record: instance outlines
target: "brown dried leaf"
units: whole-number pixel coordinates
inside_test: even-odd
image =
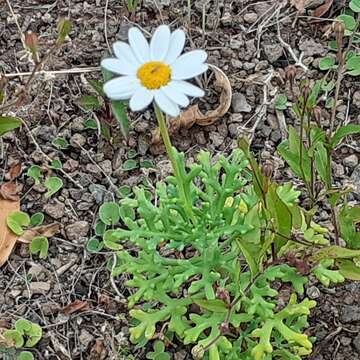
[[[9,172],[10,180],[12,181],[16,179],[21,173],[22,172],[22,168],[21,163],[17,163],[10,168]]]
[[[96,339],[95,343],[90,352],[89,360],[102,360],[106,359],[107,355],[107,351],[105,346],[104,344],[104,340],[102,339]]]
[[[222,70],[213,65],[208,65],[213,71],[215,75],[215,86],[221,88],[220,105],[216,109],[206,112],[205,114],[201,112],[197,105],[193,105],[182,113],[179,117],[172,119],[169,123],[169,133],[172,135],[176,134],[182,127],[188,129],[196,124],[202,126],[211,125],[225,114],[226,114],[230,107],[232,96],[232,90],[230,82],[228,78]],[[162,141],[159,129],[156,129],[153,134],[152,139],[152,145],[159,145]]]
[[[330,9],[333,4],[333,0],[326,0],[324,4],[315,9],[312,15],[312,16],[317,17],[321,17],[325,15]]]
[[[5,182],[7,183],[3,183],[0,187],[0,198],[2,198],[6,200],[19,201],[20,199],[19,195],[18,195],[22,187],[12,182]]]
[[[298,11],[301,14],[305,12],[305,9],[308,2],[309,4],[309,0],[292,0],[291,3],[291,5],[295,7]]]
[[[20,201],[15,201],[0,199],[0,267],[6,262],[10,255],[17,241],[18,236],[11,231],[8,227],[6,221],[7,216],[11,213],[15,211],[20,211]]]
[[[53,236],[58,233],[59,233],[60,229],[60,224],[58,223],[51,223],[53,224],[39,226],[26,230],[18,239],[19,242],[26,243],[30,243],[33,239],[34,238],[38,236],[43,236],[49,238]]]
[[[61,312],[67,315],[80,311],[85,311],[90,309],[91,307],[90,303],[87,301],[86,301],[78,300],[78,299],[73,302],[67,305],[63,308]]]

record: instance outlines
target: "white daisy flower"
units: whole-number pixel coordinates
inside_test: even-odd
[[[161,24],[156,30],[149,44],[140,30],[134,26],[128,32],[129,44],[120,41],[114,43],[113,48],[116,58],[108,58],[101,61],[101,66],[113,73],[121,75],[105,83],[104,90],[107,96],[114,100],[130,100],[129,104],[132,111],[140,111],[144,109],[154,101],[164,113],[176,118],[180,113],[180,107],[185,107],[189,105],[189,96],[200,97],[204,95],[204,91],[186,81],[207,71],[208,66],[205,62],[207,58],[206,52],[201,50],[194,50],[181,55],[185,44],[185,33],[181,30],[177,30],[171,33],[169,27]]]

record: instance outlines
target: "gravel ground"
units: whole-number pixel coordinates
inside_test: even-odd
[[[90,254],[84,246],[93,235],[98,207],[105,201],[113,198],[113,186],[134,186],[147,181],[153,183],[165,176],[170,168],[162,147],[151,145],[151,131],[156,127],[151,110],[138,114],[130,114],[131,122],[130,137],[126,143],[115,131],[111,142],[98,137],[96,131],[84,129],[83,121],[94,115],[85,112],[76,104],[79,96],[93,92],[87,80],[100,78],[99,71],[74,74],[67,72],[56,76],[42,75],[32,84],[27,102],[13,112],[27,122],[29,129],[24,128],[0,138],[0,181],[5,181],[11,165],[21,163],[24,170],[18,181],[23,185],[21,208],[30,214],[43,210],[46,223],[60,222],[60,233],[51,238],[48,260],[32,259],[25,245],[19,245],[0,273],[0,325],[4,326],[21,317],[40,323],[44,330],[44,336],[37,349],[39,359],[129,359],[130,353],[137,359],[145,359],[144,352],[133,349],[128,340],[127,293],[121,277],[111,282],[106,264],[108,257],[104,254]],[[277,167],[276,179],[282,182],[292,179],[292,175],[274,150],[283,138],[282,119],[288,124],[296,124],[293,113],[288,109],[281,114],[274,109],[273,100],[280,93],[293,98],[283,70],[302,54],[302,61],[308,72],[297,66],[296,83],[305,78],[315,80],[322,76],[318,69],[319,59],[328,52],[325,34],[329,22],[312,23],[308,17],[297,18],[295,9],[289,5],[281,7],[279,1],[220,0],[194,1],[189,19],[186,1],[145,0],[136,14],[129,14],[121,0],[109,0],[106,11],[105,1],[95,0],[83,1],[11,0],[13,11],[22,31],[31,30],[39,34],[40,48],[43,54],[56,40],[56,23],[61,16],[69,16],[73,27],[65,45],[46,64],[47,70],[67,70],[97,67],[108,51],[105,34],[110,44],[116,40],[126,40],[128,28],[136,23],[150,34],[158,24],[166,23],[186,29],[189,39],[188,48],[204,48],[209,54],[208,62],[221,68],[228,76],[234,91],[230,111],[213,125],[180,130],[173,139],[178,149],[185,152],[190,164],[199,150],[205,148],[214,153],[227,153],[235,147],[238,136],[247,135],[252,138],[252,147],[261,161],[271,160]],[[360,288],[356,282],[325,290],[315,283],[319,305],[314,311],[310,333],[318,338],[312,360],[360,359]],[[14,16],[3,2],[0,17],[0,69],[7,74],[31,71],[31,65],[22,46]],[[334,166],[337,186],[352,182],[357,189],[351,196],[353,201],[360,197],[359,144],[354,137],[337,151]],[[26,176],[26,169],[35,164],[43,166],[47,163],[43,153],[62,162],[66,173],[72,179],[64,178],[64,188],[50,200],[44,197],[45,188]],[[360,112],[360,82],[346,79],[343,83],[343,103],[338,109],[338,118],[352,118]],[[199,79],[208,94],[198,102],[202,110],[214,109],[218,104],[218,94],[212,75]],[[137,161],[151,160],[155,169],[141,168],[125,172],[121,165],[134,154]],[[56,136],[66,138],[71,145],[65,150],[56,149],[51,143]],[[8,94],[15,90],[26,78],[19,76],[9,77]],[[343,2],[336,0],[327,18],[335,17],[341,9]],[[186,350],[176,349],[174,359],[191,359]],[[328,208],[319,214],[319,221],[325,224],[329,222]],[[323,112],[324,126],[328,122],[329,114]],[[284,43],[290,44],[291,53],[284,47]],[[277,37],[278,26],[283,43]],[[35,139],[41,151],[33,144]]]

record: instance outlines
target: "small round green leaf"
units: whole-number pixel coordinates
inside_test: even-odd
[[[121,195],[121,196],[125,197],[131,194],[132,191],[130,186],[124,185],[125,186],[121,186],[118,190]]]
[[[14,117],[8,116],[0,116],[0,136],[1,136],[8,132],[20,127],[22,123],[20,119]]]
[[[68,142],[65,138],[59,137],[57,138],[56,138],[52,141],[52,145],[59,149],[67,149],[69,147],[69,143]]]
[[[151,169],[155,168],[155,166],[153,162],[149,160],[145,160],[141,162],[140,165],[141,168],[150,169],[151,167]]]
[[[24,231],[23,228],[30,225],[30,217],[24,212],[20,211],[16,211],[8,215],[7,220],[7,224],[8,226],[11,230],[13,232],[17,235],[22,235]]]
[[[24,341],[23,337],[19,331],[15,330],[6,330],[3,334],[7,341],[11,342],[15,348],[19,348],[23,347],[24,343]]]
[[[287,103],[288,99],[287,99],[286,95],[280,94],[282,95],[278,95],[275,100],[275,108],[278,110],[285,110],[287,107]]]
[[[346,30],[351,31],[353,31],[356,27],[356,21],[353,16],[344,14],[340,15],[334,20],[337,20],[343,22],[345,26]]]
[[[88,119],[83,122],[84,127],[87,129],[97,130],[98,128],[97,122],[93,119]]]
[[[32,347],[36,345],[41,339],[42,335],[42,329],[38,324],[32,323],[31,324],[31,328],[30,330],[26,332],[27,338],[27,340],[25,344],[26,347]]]
[[[61,161],[57,159],[56,159],[52,161],[50,166],[49,167],[56,170],[62,169],[63,166]]]
[[[122,167],[123,170],[128,171],[138,168],[138,162],[136,160],[130,159],[125,161]]]
[[[114,202],[110,202],[102,204],[99,210],[99,216],[102,222],[107,225],[114,225],[118,223],[120,219],[120,208],[118,204]]]
[[[102,250],[104,245],[103,246],[103,242],[98,240],[97,238],[93,238],[89,239],[86,245],[87,251],[90,252],[98,252]]]
[[[39,257],[44,259],[45,258],[47,257],[49,245],[48,240],[46,237],[42,236],[38,236],[34,238],[33,239],[30,244],[30,252],[33,254],[39,254]]]
[[[321,59],[319,65],[320,70],[327,70],[333,68],[335,64],[335,59],[331,57],[325,57]]]
[[[360,0],[351,0],[349,5],[350,9],[356,13],[359,13],[360,11]]]
[[[26,175],[33,178],[35,182],[35,185],[40,185],[42,176],[42,170],[40,166],[36,165],[32,165],[28,170]]]
[[[30,225],[34,226],[38,226],[42,224],[44,220],[44,214],[40,212],[33,214],[30,219]]]
[[[49,198],[52,196],[61,189],[63,185],[63,181],[60,178],[56,177],[50,177],[46,179],[44,184],[47,190],[48,190],[46,194],[45,193],[45,197]]]
[[[28,351],[23,351],[17,356],[17,360],[34,360],[34,357],[32,353]]]
[[[95,234],[98,236],[102,236],[106,230],[107,225],[100,220],[96,223],[95,228]]]

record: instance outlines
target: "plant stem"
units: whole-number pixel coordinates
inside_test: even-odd
[[[174,149],[171,142],[169,134],[164,115],[158,106],[155,103],[154,106],[155,112],[159,127],[160,132],[166,149],[167,154],[171,162],[174,173],[177,183],[179,191],[180,198],[182,198],[184,205],[186,211],[189,217],[194,224],[196,222],[193,213],[191,201],[186,193],[184,185],[184,181],[181,174],[178,164],[175,157]]]
[[[359,27],[360,23],[360,12],[357,16],[356,25],[350,37],[346,50],[343,52],[341,48],[339,48],[338,56],[339,66],[338,64],[336,86],[334,99],[335,103],[332,109],[330,123],[330,129],[327,138],[329,144],[330,144],[334,131],[337,105],[339,98],[341,84],[344,76],[344,72],[346,63],[346,59],[349,52],[353,43],[353,39]],[[331,213],[335,236],[335,244],[339,246],[340,240],[339,242],[340,235],[338,222],[336,209],[331,206]],[[329,146],[327,150],[328,166],[328,177],[330,181],[330,184],[327,184],[327,190],[331,190],[333,181],[332,168],[332,155],[333,149]],[[338,128],[340,128],[343,124],[341,122]]]
[[[300,135],[299,133],[300,140],[299,138],[300,144],[299,154],[300,160],[300,170],[306,187],[309,193],[310,198],[312,204],[314,201],[313,195],[312,191],[312,188],[308,182],[305,175],[304,166],[304,158],[303,160],[304,146],[303,140],[304,132],[304,121],[306,109],[306,103],[307,99],[304,99],[304,103],[300,119]]]

